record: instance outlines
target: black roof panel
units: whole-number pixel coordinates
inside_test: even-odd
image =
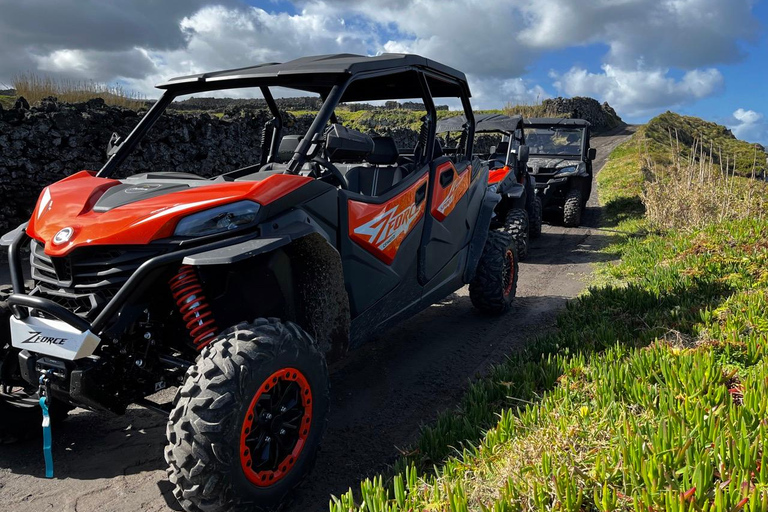
[[[519,128],[522,128],[522,117],[518,116],[509,116],[501,114],[480,114],[475,116],[475,133],[490,133],[494,132],[509,133],[514,131]],[[460,115],[438,121],[436,133],[463,131],[466,119]]]
[[[273,84],[291,86],[295,84],[295,88],[316,92],[321,92],[338,81],[340,75],[349,76],[364,72],[393,71],[408,67],[416,67],[436,72],[466,84],[466,74],[447,66],[415,54],[384,54],[372,57],[352,54],[335,54],[304,57],[284,63],[269,63],[248,67],[176,77],[157,85],[160,89],[214,89],[227,88],[227,81],[233,86],[242,86],[243,82],[258,80],[266,85]],[[326,80],[317,75],[326,75]]]
[[[558,118],[526,118],[524,121],[526,126],[542,125],[557,126],[587,127],[592,125],[587,121],[582,119]]]

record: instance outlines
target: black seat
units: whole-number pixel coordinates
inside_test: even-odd
[[[366,159],[367,165],[354,167],[348,171],[346,175],[349,185],[349,189],[358,193],[371,196],[382,195],[394,186],[408,174],[407,168],[397,165],[399,153],[393,137],[378,136],[373,138],[374,142],[374,149]]]
[[[284,135],[281,140],[278,148],[277,157],[278,162],[286,163],[290,161],[297,149],[304,135]]]

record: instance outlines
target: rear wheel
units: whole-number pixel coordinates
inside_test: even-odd
[[[518,259],[515,241],[509,233],[499,229],[490,232],[474,277],[469,286],[470,298],[474,307],[482,312],[490,314],[501,314],[508,310],[516,293],[518,274]]]
[[[186,511],[251,510],[271,510],[279,506],[289,492],[301,482],[313,465],[325,429],[329,400],[329,380],[324,356],[310,336],[295,324],[263,319],[250,324],[243,323],[220,334],[202,353],[196,364],[188,372],[185,384],[179,391],[167,427],[167,446],[165,452],[170,482],[175,485],[174,494]]]
[[[514,208],[507,213],[504,229],[513,237],[516,244],[519,260],[527,259],[529,242],[529,222],[527,212],[521,208]]]
[[[531,239],[535,239],[541,236],[542,228],[543,206],[540,197],[536,196],[533,200],[531,207],[532,210],[529,216],[529,236]]]
[[[578,227],[581,221],[582,207],[582,195],[580,190],[572,189],[567,193],[564,205],[563,224],[568,227]]]

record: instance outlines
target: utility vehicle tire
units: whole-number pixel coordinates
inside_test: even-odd
[[[543,209],[542,202],[540,197],[534,197],[532,204],[532,213],[529,217],[529,238],[534,239],[541,237],[542,227]]]
[[[582,196],[581,191],[574,189],[567,193],[564,205],[563,222],[566,227],[578,227],[581,221],[582,209]]]
[[[474,307],[483,313],[492,314],[500,314],[509,310],[512,300],[515,295],[518,277],[518,259],[515,241],[509,233],[502,229],[495,229],[490,232],[474,277],[469,286],[470,299]]]
[[[528,254],[529,238],[529,221],[527,212],[521,208],[514,208],[507,213],[504,230],[512,236],[516,244],[519,260],[521,261],[527,258]]]
[[[37,390],[21,386],[0,384],[0,444],[6,444],[31,438],[41,435],[42,413],[39,406]],[[9,320],[12,312],[5,301],[12,291],[11,286],[0,286],[0,366],[3,375],[11,376],[18,373],[18,364],[17,351],[12,348],[11,343]],[[71,406],[62,402],[51,399],[49,405],[49,413],[53,424],[63,421],[67,414],[71,410]]]
[[[273,510],[279,506],[290,492],[302,481],[313,465],[325,428],[330,399],[328,372],[324,356],[313,339],[294,323],[282,323],[276,319],[258,319],[252,323],[242,323],[223,332],[204,350],[187,373],[185,383],[178,391],[166,430],[168,444],[165,450],[169,478],[174,487],[174,494],[183,508],[190,512]]]

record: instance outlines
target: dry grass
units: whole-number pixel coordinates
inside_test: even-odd
[[[509,103],[503,108],[503,113],[510,116],[519,115],[525,118],[560,117],[567,117],[563,114],[546,107],[539,101],[531,104],[521,104],[513,105]]]
[[[719,223],[730,220],[751,219],[766,219],[768,207],[768,184],[756,179],[754,167],[750,178],[736,175],[735,158],[731,156],[715,154],[715,149],[706,150],[699,141],[694,141],[693,150],[686,155],[679,149],[679,145],[673,140],[671,144],[670,158],[662,158],[649,154],[646,158],[646,181],[642,195],[642,200],[646,208],[646,216],[651,226],[657,229],[689,231],[714,223]]]
[[[52,96],[63,102],[72,103],[84,102],[96,98],[102,98],[107,104],[126,108],[137,109],[145,106],[145,98],[136,92],[128,91],[118,84],[111,85],[92,81],[75,81],[38,75],[31,72],[14,76],[12,86],[16,89],[17,95],[22,96],[32,104],[39,103],[42,99]]]

